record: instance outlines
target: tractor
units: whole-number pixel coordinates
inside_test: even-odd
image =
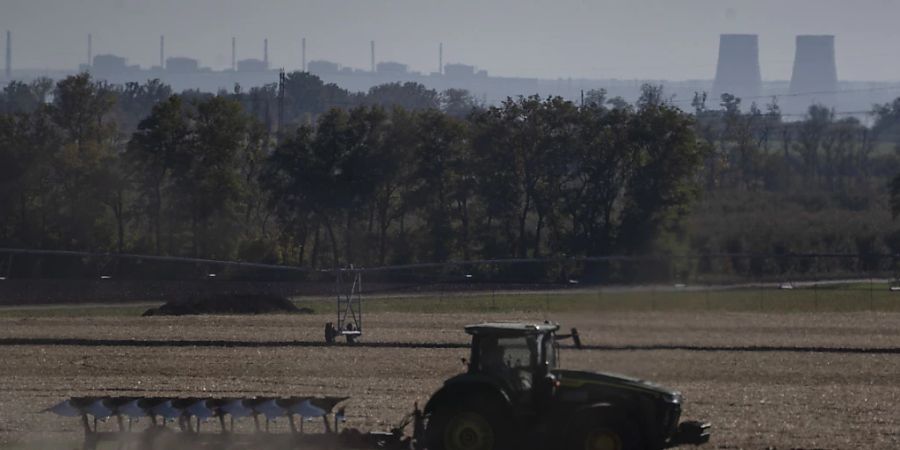
[[[682,399],[679,393],[642,380],[609,374],[559,369],[559,339],[574,339],[577,348],[582,346],[576,329],[569,335],[558,334],[559,325],[547,323],[486,323],[466,327],[465,331],[472,336],[471,357],[463,361],[467,368],[466,372],[448,379],[430,399],[422,412],[425,418],[424,447],[430,450],[576,449],[581,450],[654,450],[684,445],[699,445],[709,441],[709,424],[694,421],[679,423]]]

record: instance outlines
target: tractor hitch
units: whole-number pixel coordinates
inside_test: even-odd
[[[670,440],[668,447],[674,447],[682,445],[701,445],[710,441],[710,423],[697,421],[685,421],[680,423],[676,431]]]

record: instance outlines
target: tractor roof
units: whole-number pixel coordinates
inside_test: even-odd
[[[473,335],[496,334],[511,334],[515,335],[542,334],[550,332],[554,332],[559,329],[559,325],[550,323],[536,323],[514,322],[494,322],[492,323],[485,323],[465,326],[465,331],[469,334]]]

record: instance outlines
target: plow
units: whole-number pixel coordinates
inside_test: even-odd
[[[237,398],[104,397],[71,397],[45,410],[60,416],[80,419],[84,433],[83,450],[95,450],[110,442],[118,449],[154,450],[207,448],[212,449],[306,449],[365,449],[369,448],[410,449],[412,438],[404,436],[403,429],[412,422],[419,423],[421,415],[417,410],[407,416],[400,426],[389,432],[362,432],[351,428],[339,429],[344,420],[345,407],[338,408],[348,397],[261,397]],[[273,430],[272,423],[287,422],[287,429]],[[304,423],[318,426],[310,433]]]

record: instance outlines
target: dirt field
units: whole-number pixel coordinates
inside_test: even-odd
[[[364,341],[392,344],[381,347],[320,347],[323,325],[332,315],[293,316],[149,318],[131,317],[0,317],[0,448],[48,448],[61,442],[74,449],[80,440],[79,422],[38,412],[63,398],[73,395],[296,395],[349,393],[348,424],[368,429],[387,429],[418,401],[423,402],[445,378],[463,369],[459,359],[467,354],[462,348],[403,348],[402,343],[466,343],[463,324],[489,319],[544,319],[544,314],[502,313],[452,314],[377,313],[366,316]],[[637,375],[683,391],[686,399],[684,418],[708,419],[715,425],[710,448],[897,449],[900,441],[900,313],[787,313],[713,312],[600,312],[555,314],[553,319],[567,327],[578,326],[584,342],[604,349],[563,352],[562,366]],[[172,341],[173,345],[157,345],[155,341]]]

